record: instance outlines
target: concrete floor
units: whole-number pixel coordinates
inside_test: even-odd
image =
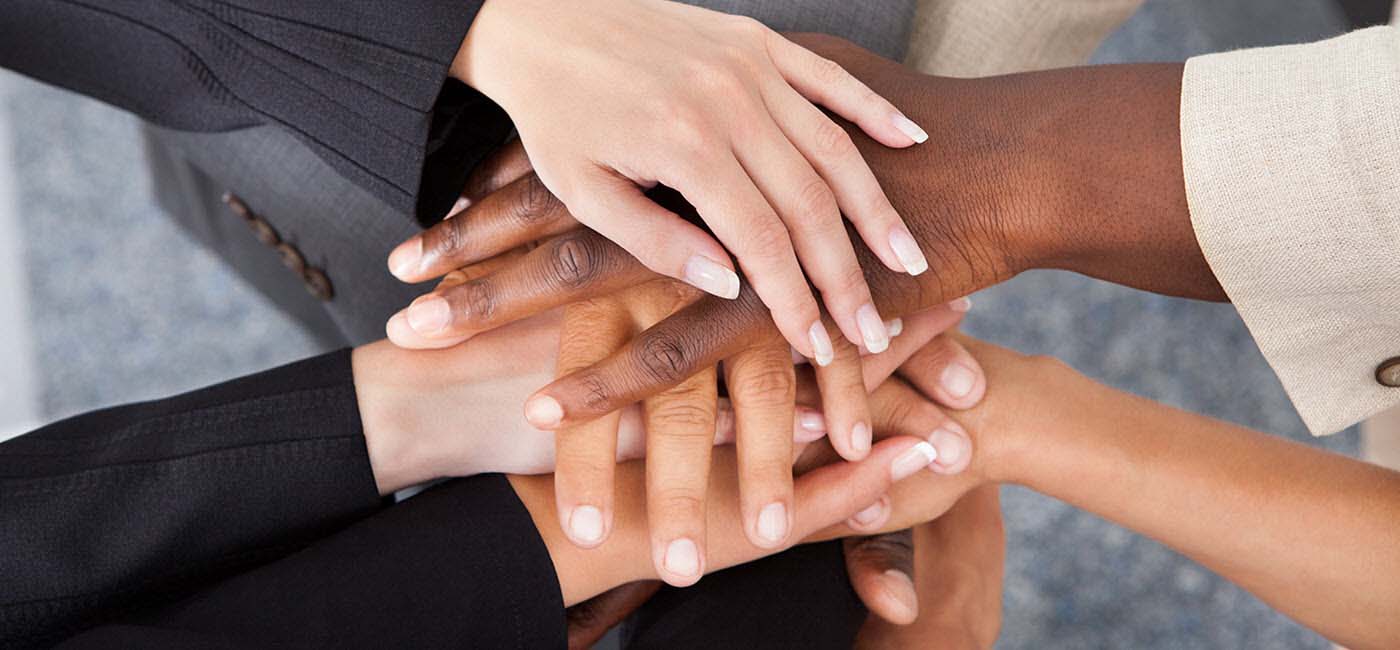
[[[8,151],[0,151],[0,280],[10,277],[21,259],[28,272],[23,289],[0,290],[0,341],[23,326],[31,343],[0,348],[0,392],[7,398],[27,390],[34,417],[49,420],[101,406],[163,396],[315,353],[315,342],[162,218],[150,198],[132,118],[101,105],[0,72],[0,132],[9,131]],[[1148,540],[1055,501],[1010,487],[1004,492],[1009,540],[1005,625],[1000,648],[1326,648],[1328,644],[1192,562]],[[978,296],[968,328],[972,333],[1030,352],[1055,353],[1094,377],[1149,397],[1301,440],[1309,438],[1232,308],[1157,297],[1061,273],[1032,273]],[[1257,44],[1310,40],[1340,31],[1339,15],[1323,0],[1150,0],[1149,6],[1099,52],[1098,61],[1177,60],[1200,52]],[[1356,436],[1350,432],[1310,443],[1355,454]],[[16,226],[23,234],[23,251],[5,251],[3,243],[17,241]],[[23,372],[23,358],[39,360]],[[6,202],[19,210],[5,218]]]

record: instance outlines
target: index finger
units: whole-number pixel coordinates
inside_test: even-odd
[[[774,327],[757,295],[746,284],[737,299],[731,301],[706,296],[640,334],[605,359],[592,366],[564,376],[534,394],[526,403],[526,420],[537,428],[549,430],[591,420],[658,393],[750,346],[766,328]]]

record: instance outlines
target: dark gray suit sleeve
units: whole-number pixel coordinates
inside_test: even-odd
[[[0,648],[45,646],[124,611],[180,597],[193,588],[292,552],[381,508],[361,429],[348,352],[339,352],[169,399],[83,414],[0,444]]]
[[[262,124],[281,125],[305,141],[340,172],[403,212],[441,216],[455,189],[434,185],[457,182],[509,129],[503,112],[485,97],[447,78],[448,68],[483,0],[314,0],[6,0],[0,12],[0,66],[106,101],[165,127],[191,131],[224,131]],[[424,170],[433,158],[464,169],[436,170],[425,178]]]

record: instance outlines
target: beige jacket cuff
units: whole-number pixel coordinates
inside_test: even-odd
[[[1317,436],[1333,433],[1400,402],[1400,389],[1381,386],[1374,377],[1379,363],[1400,354],[1400,31],[1380,26],[1319,43],[1239,51],[1194,58],[1187,62],[1182,90],[1181,127],[1186,188],[1194,229],[1206,258],[1310,430]]]

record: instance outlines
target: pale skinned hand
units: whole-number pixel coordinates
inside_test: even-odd
[[[843,222],[843,213],[882,263],[895,272],[917,274],[928,268],[923,254],[845,130],[819,109],[818,104],[855,124],[886,147],[910,147],[927,136],[891,104],[841,68],[752,20],[662,0],[598,0],[586,3],[545,0],[490,0],[480,9],[452,67],[452,74],[494,100],[510,115],[543,183],[584,224],[626,249],[650,269],[729,300],[739,296],[740,282],[729,256],[732,252],[788,342],[805,356],[825,363],[832,340],[807,281],[815,285],[841,334],[878,351],[888,340]],[[712,235],[642,195],[658,183],[677,190],[694,206]],[[394,259],[397,275],[411,278],[420,261],[410,247]],[[436,304],[436,323],[445,316],[445,305]]]

